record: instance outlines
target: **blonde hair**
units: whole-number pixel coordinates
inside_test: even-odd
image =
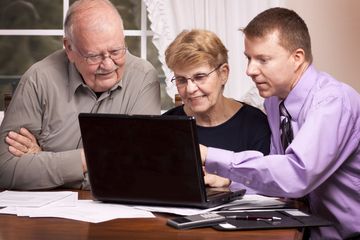
[[[180,66],[182,67],[191,65],[195,65],[194,66],[206,63],[212,67],[216,67],[221,64],[228,63],[228,51],[223,44],[217,35],[211,31],[199,29],[194,29],[190,31],[186,30],[182,31],[167,48],[165,52],[165,58],[167,66],[172,70],[176,67]]]

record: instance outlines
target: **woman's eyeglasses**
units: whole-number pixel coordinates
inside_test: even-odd
[[[189,80],[190,80],[198,86],[206,82],[206,81],[211,73],[212,73],[219,69],[223,64],[221,64],[219,65],[208,73],[198,73],[192,76],[187,78],[182,76],[174,76],[171,80],[171,82],[175,82],[176,86],[179,88],[183,88],[187,86]]]

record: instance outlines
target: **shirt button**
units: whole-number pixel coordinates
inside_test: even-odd
[[[217,174],[217,172],[216,170],[213,172],[216,176]]]
[[[248,179],[245,183],[246,185],[250,185],[250,181]]]

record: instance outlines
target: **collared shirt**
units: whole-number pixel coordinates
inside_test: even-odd
[[[335,223],[332,227],[313,228],[311,232],[311,239],[343,239],[360,233],[360,105],[360,96],[356,91],[345,84],[337,81],[327,74],[318,72],[311,64],[285,100],[285,105],[292,118],[291,122],[294,133],[294,141],[283,151],[280,138],[279,98],[271,97],[265,100],[265,107],[272,134],[270,156],[264,156],[258,151],[247,151],[236,153],[209,147],[206,162],[207,171],[217,171],[219,175],[245,184],[255,189],[261,194],[294,198],[302,197],[308,194],[311,212]]]
[[[160,114],[160,88],[156,71],[151,64],[128,53],[126,57],[125,70],[121,81],[97,98],[96,94],[87,86],[73,64],[69,62],[63,49],[54,53],[43,60],[33,65],[22,77],[7,110],[0,129],[0,187],[8,189],[46,189],[58,187],[81,188],[84,178],[80,153],[82,146],[78,117],[79,112],[104,113],[141,114]],[[33,133],[42,149],[41,153],[33,154],[26,154],[21,157],[15,157],[8,150],[8,146],[5,142],[5,137],[9,131],[18,131],[22,127],[26,128]]]

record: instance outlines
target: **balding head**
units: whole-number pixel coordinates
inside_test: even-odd
[[[78,33],[86,35],[87,32],[100,32],[111,26],[113,27],[114,25],[121,31],[123,31],[123,23],[120,15],[117,10],[111,2],[107,0],[78,0],[71,5],[67,13],[64,25],[65,37],[73,41],[76,41],[76,36]]]

